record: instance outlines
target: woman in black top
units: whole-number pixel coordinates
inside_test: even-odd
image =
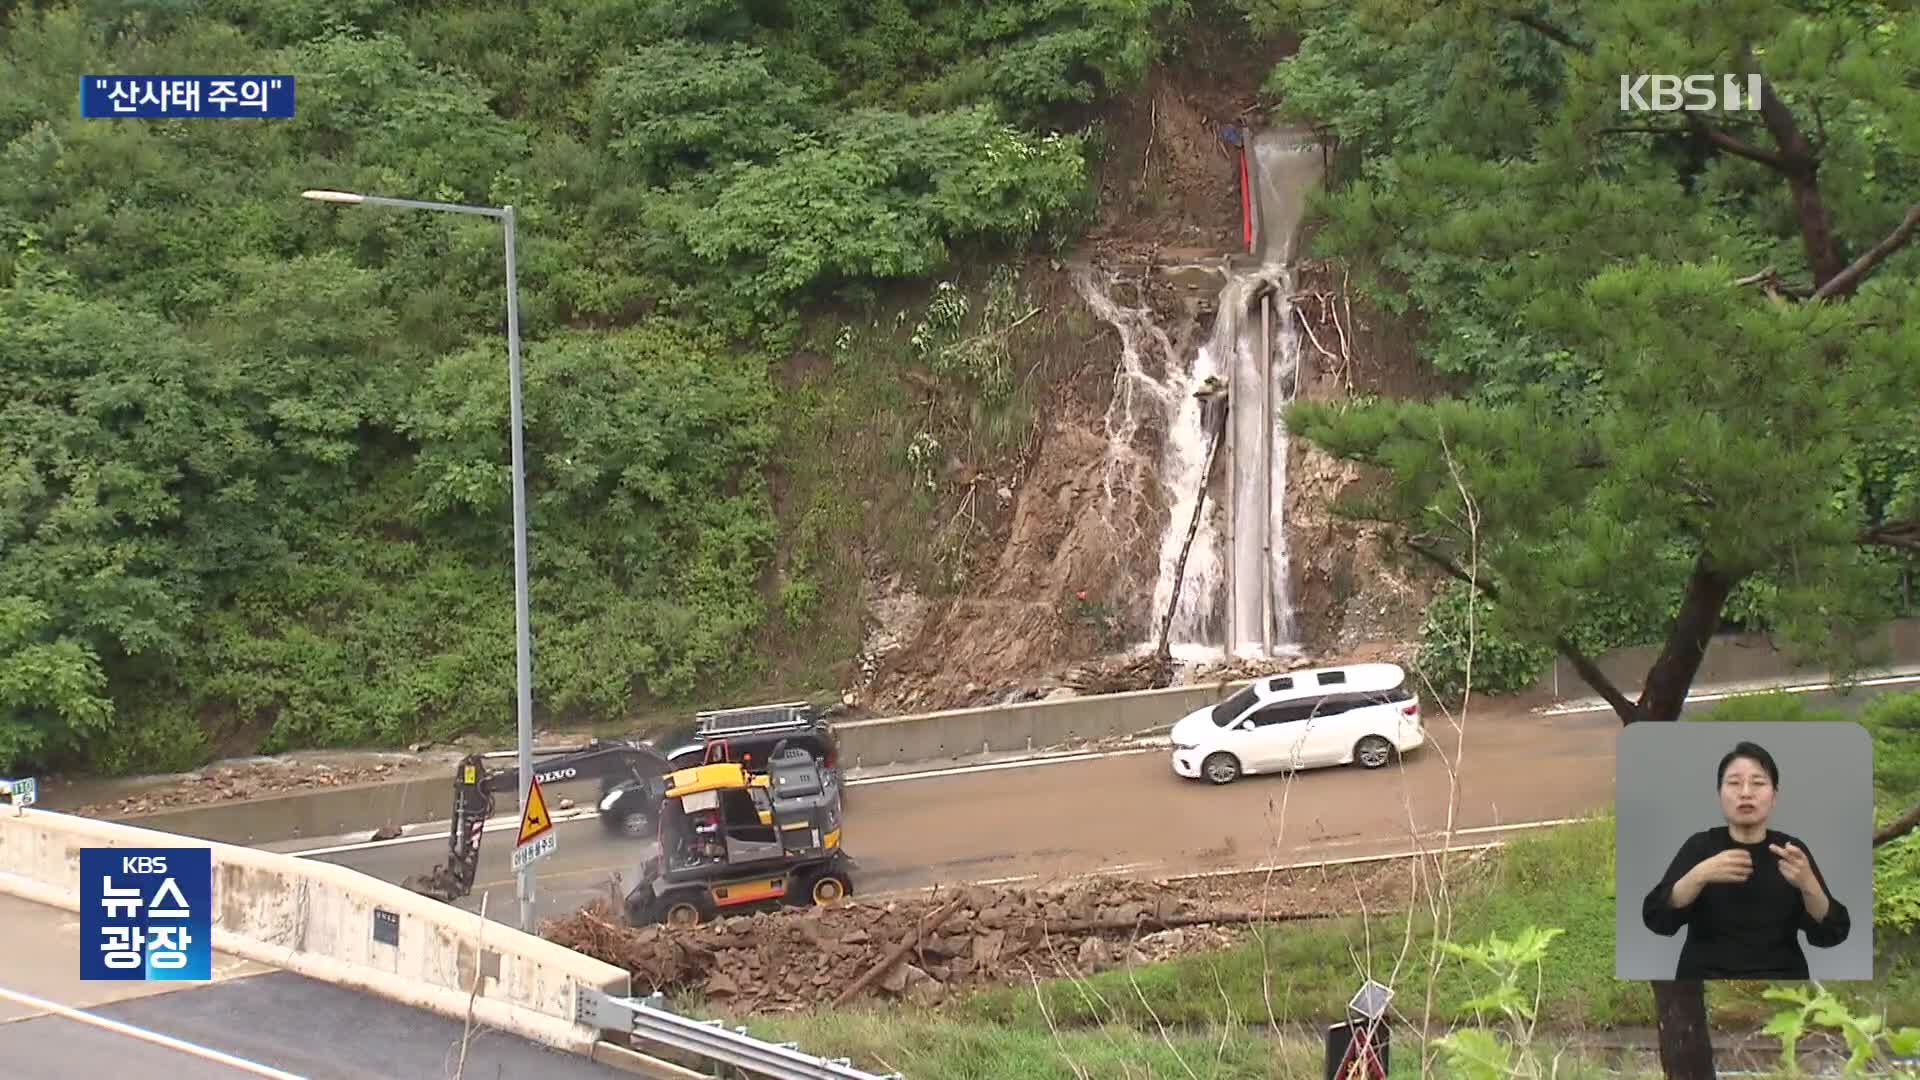
[[[1828,949],[1845,941],[1851,929],[1848,909],[1828,892],[1826,883],[1805,845],[1795,837],[1767,828],[1779,782],[1778,767],[1768,752],[1752,742],[1741,742],[1721,760],[1716,778],[1725,825],[1694,834],[1683,844],[1661,880],[1643,901],[1643,923],[1654,933],[1670,937],[1686,926],[1689,932],[1678,961],[1675,979],[1808,979],[1809,969],[1797,935],[1804,930],[1809,944]]]

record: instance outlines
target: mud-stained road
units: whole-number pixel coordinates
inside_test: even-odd
[[[866,893],[931,885],[1033,876],[1054,877],[1124,866],[1131,872],[1166,874],[1407,851],[1412,833],[1432,834],[1448,825],[1449,765],[1458,735],[1444,720],[1429,717],[1431,743],[1402,762],[1373,772],[1354,768],[1314,770],[1292,777],[1248,777],[1222,788],[1173,776],[1164,750],[1071,763],[853,787],[846,793],[847,847],[861,866],[856,888]],[[1473,720],[1461,751],[1459,795],[1454,825],[1493,840],[1492,826],[1589,814],[1610,805],[1613,788],[1613,742],[1620,725],[1608,713],[1559,716],[1487,715]],[[539,916],[566,915],[607,890],[610,873],[631,882],[642,850],[638,842],[608,835],[596,819],[560,824],[558,852],[539,864]],[[442,840],[423,840],[319,855],[394,882],[443,858]],[[485,841],[474,893],[461,904],[476,911],[485,895],[489,917],[516,919],[508,834],[491,833]]]

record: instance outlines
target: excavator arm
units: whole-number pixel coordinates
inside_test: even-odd
[[[516,759],[515,751],[470,754],[456,766],[448,859],[424,874],[408,877],[402,884],[411,890],[450,903],[470,894],[477,872],[485,826],[493,815],[497,794],[518,792],[519,771],[514,765],[495,770],[488,767],[488,759]],[[671,766],[664,754],[642,743],[614,740],[594,740],[586,744],[536,751],[532,770],[542,788],[598,780],[604,792],[623,784],[637,783],[647,787],[650,804],[656,805],[664,795]]]

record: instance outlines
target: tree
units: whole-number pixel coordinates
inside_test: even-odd
[[[1863,643],[1889,611],[1889,552],[1920,546],[1919,460],[1908,447],[1920,397],[1920,334],[1901,313],[1919,309],[1920,99],[1887,76],[1920,69],[1920,19],[1868,3],[1831,7],[1685,3],[1600,5],[1578,20],[1536,7],[1479,2],[1419,7],[1383,0],[1352,8],[1294,8],[1311,22],[1293,73],[1283,64],[1272,82],[1326,105],[1382,98],[1433,76],[1418,42],[1438,42],[1496,75],[1396,119],[1421,130],[1386,138],[1379,117],[1352,106],[1334,124],[1389,149],[1328,202],[1320,249],[1361,263],[1382,303],[1419,309],[1453,368],[1479,381],[1470,400],[1293,404],[1288,427],[1340,457],[1385,468],[1389,490],[1345,511],[1398,526],[1411,550],[1464,581],[1461,487],[1474,494],[1481,541],[1475,587],[1498,605],[1509,628],[1556,647],[1626,723],[1675,721],[1734,588],[1761,575],[1778,582],[1781,636],[1841,673],[1868,659]],[[1681,598],[1637,695],[1617,687],[1565,633],[1579,602],[1596,594],[1643,606],[1674,590]],[[1760,114],[1621,115],[1616,95],[1621,74],[1727,71],[1762,76]],[[1655,982],[1663,1066],[1672,1078],[1714,1075],[1702,986]],[[1316,35],[1335,53],[1371,56],[1362,76],[1343,88]],[[1488,102],[1477,114],[1453,99],[1474,93]]]

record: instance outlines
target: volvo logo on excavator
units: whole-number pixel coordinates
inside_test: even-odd
[[[571,767],[552,770],[548,772],[536,772],[536,776],[540,783],[547,784],[572,779],[578,775],[578,769]]]

